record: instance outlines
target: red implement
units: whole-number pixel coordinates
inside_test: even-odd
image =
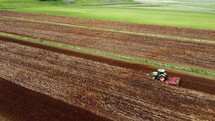
[[[166,81],[167,84],[172,85],[179,86],[180,82],[180,77],[168,77]]]

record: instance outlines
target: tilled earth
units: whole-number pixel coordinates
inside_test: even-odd
[[[130,121],[145,120],[212,120],[215,118],[215,99],[213,95],[203,93],[181,88],[168,86],[160,83],[148,80],[144,70],[140,71],[110,65],[73,56],[66,55],[42,49],[1,41],[0,43],[6,47],[2,48],[0,54],[0,73],[4,81],[1,80],[1,85],[13,85],[13,83],[34,91],[28,92],[27,97],[19,99],[14,97],[15,103],[16,106],[12,108],[6,101],[3,102],[11,108],[6,107],[1,103],[0,111],[4,113],[7,112],[13,112],[14,108],[20,108],[17,104],[25,102],[26,98],[32,98],[33,94],[32,93],[38,92],[44,94],[44,98],[52,97],[53,98],[76,107],[89,111],[99,116],[98,119],[94,119],[94,115],[86,112],[93,120],[108,120],[100,117],[105,117],[112,120],[123,120],[121,121],[130,120]],[[8,98],[12,98],[17,93],[22,92],[23,88],[14,86],[15,94],[12,93]],[[49,112],[62,115],[61,109],[54,109],[60,112]],[[71,110],[67,108],[65,116],[69,115]],[[37,104],[46,105],[47,101],[35,103]],[[40,110],[50,110],[49,108],[42,106]],[[0,98],[5,98],[4,94],[0,94]],[[8,88],[1,87],[1,90],[7,90]],[[76,116],[84,113],[81,111]],[[35,114],[29,114],[27,118]],[[65,119],[63,115],[60,119]],[[23,120],[28,120],[25,118],[20,118]],[[30,106],[30,108],[35,108],[34,106]],[[11,116],[17,116],[15,113]],[[8,103],[12,103],[9,100]]]
[[[186,28],[174,27],[165,26],[151,25],[140,24],[130,23],[121,22],[111,21],[99,20],[80,18],[68,17],[62,16],[58,16],[45,14],[34,14],[30,13],[18,12],[9,11],[1,10],[0,12],[0,16],[5,16],[22,18],[29,19],[44,21],[55,22],[60,23],[64,23],[76,25],[87,26],[103,28],[107,28],[111,29],[120,30],[130,31],[137,32],[144,32],[154,34],[158,34],[174,36],[184,37],[202,39],[215,40],[215,31],[209,30],[203,30]]]
[[[105,63],[109,65],[126,68],[143,71],[144,69],[144,73],[145,75],[153,70],[157,70],[157,68],[151,66],[147,66],[142,64],[128,62],[126,61],[122,61],[114,59],[98,56],[93,55],[85,53],[74,51],[69,50],[65,49],[52,47],[34,43],[29,42],[25,41],[25,42],[21,40],[4,37],[0,37],[1,40],[5,42],[11,42],[19,44],[43,49],[56,52],[62,53],[67,55],[79,57],[90,60],[98,62]],[[215,94],[215,90],[214,89],[215,85],[215,81],[212,79],[205,78],[201,77],[197,77],[192,75],[188,75],[185,73],[180,73],[169,70],[168,69],[168,74],[176,76],[181,77],[182,81],[180,84],[180,88],[181,87],[198,91],[205,92],[203,93]],[[9,46],[2,44],[2,49],[3,49]]]
[[[124,121],[161,120],[209,120],[213,121],[215,118],[215,89],[214,91],[215,83],[213,79],[206,79],[189,75],[170,72],[171,75],[179,76],[183,79],[181,87],[168,86],[159,82],[151,81],[145,74],[154,69],[143,65],[133,65],[128,63],[90,55],[85,55],[80,53],[72,54],[68,51],[44,46],[31,45],[4,37],[0,37],[0,118],[5,117],[9,120],[22,121],[35,121],[39,120],[44,121],[48,120],[67,121],[75,120],[80,121],[92,120],[93,121],[120,120]],[[126,34],[80,28],[30,22],[26,22],[18,20],[0,18],[0,31],[21,35],[38,38],[92,48],[120,53],[135,56],[156,60],[195,66],[215,70],[215,44],[210,44],[178,41],[171,39],[165,39],[135,35]],[[200,30],[170,27],[113,22],[56,16],[13,12],[7,11],[0,11],[0,16],[16,17],[55,22],[114,29],[119,30],[126,30],[140,32],[144,32],[193,38],[214,40],[214,31]]]
[[[129,55],[151,59],[159,61],[167,62],[176,64],[180,64],[201,67],[199,68],[215,69],[215,44],[200,43],[185,41],[179,41],[172,39],[164,39],[156,37],[150,37],[139,35],[135,35],[119,33],[88,29],[84,28],[80,28],[64,26],[38,23],[7,19],[0,19],[0,24],[1,26],[0,31],[16,34],[22,35],[30,37],[39,38],[59,42],[80,46],[96,49],[114,52]]]
[[[3,121],[110,121],[104,117],[100,117],[90,112],[85,110],[68,104],[59,100],[56,100],[46,95],[30,90],[11,82],[4,79],[0,78],[0,100],[1,98],[0,107],[0,120]]]

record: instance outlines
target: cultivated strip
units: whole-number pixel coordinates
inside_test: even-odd
[[[139,35],[152,37],[156,37],[160,38],[169,39],[180,41],[188,41],[202,43],[215,44],[215,41],[211,40],[200,39],[190,38],[174,36],[170,36],[155,34],[146,33],[142,32],[136,32],[120,30],[108,29],[95,27],[87,26],[78,25],[72,24],[60,23],[54,22],[42,21],[29,19],[13,17],[4,16],[0,16],[0,18],[9,19],[24,21],[40,23],[56,25],[71,27],[81,28],[88,29],[104,31],[111,32],[122,33],[126,34]]]
[[[215,72],[212,70],[208,70],[189,66],[185,66],[172,64],[161,62],[159,62],[152,60],[141,58],[124,55],[110,52],[98,50],[88,48],[77,46],[75,46],[68,44],[53,42],[45,40],[37,39],[21,36],[5,33],[0,32],[0,36],[2,36],[19,39],[23,41],[29,41],[29,42],[41,44],[54,47],[63,48],[75,51],[87,53],[95,55],[117,59],[124,61],[128,61],[133,62],[140,63],[148,65],[160,67],[165,68],[172,70],[176,70],[192,74],[200,75],[203,76],[213,78],[215,77]]]
[[[141,72],[115,66],[107,65],[103,63],[96,62],[85,59],[70,56],[32,47],[11,43],[17,46],[3,51],[0,57],[1,61],[0,65],[4,68],[0,71],[5,79],[14,83],[50,96],[54,98],[65,102],[71,105],[80,107],[102,116],[116,120],[130,121],[143,120],[157,120],[155,119],[164,120],[190,120],[194,119],[198,120],[209,119],[214,115],[214,100],[213,96],[207,96],[202,93],[193,93],[188,90],[182,92],[180,88],[169,88],[169,86],[165,86],[158,83],[149,81],[143,76]],[[111,74],[110,76],[103,75],[104,72]],[[98,69],[100,71],[95,73]],[[123,72],[124,76],[121,76]]]

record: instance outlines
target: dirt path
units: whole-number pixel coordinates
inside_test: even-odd
[[[106,28],[118,30],[132,31],[135,32],[142,32],[154,34],[159,34],[164,35],[175,36],[192,38],[203,39],[211,40],[215,40],[215,31],[207,30],[202,30],[185,28],[173,27],[164,26],[150,25],[141,24],[129,23],[118,22],[101,20],[88,19],[69,17],[57,16],[53,15],[37,14],[28,13],[20,12],[5,11],[1,10],[0,12],[0,16],[5,16],[23,18],[37,20],[53,22],[62,23],[66,23],[75,25],[79,25],[95,27]]]
[[[214,96],[181,88],[163,85],[163,84],[151,81],[145,78],[144,71],[136,71],[134,70],[110,65],[77,57],[60,54],[54,52],[6,42],[5,44],[12,46],[11,48],[6,48],[0,51],[0,65],[1,69],[0,71],[1,77],[9,81],[35,91],[48,95],[53,98],[60,100],[68,104],[79,107],[99,115],[115,120],[130,121],[135,120],[202,120],[206,119],[210,120],[214,118],[215,114],[215,105]]]
[[[201,68],[206,68],[214,70],[215,68],[215,44],[199,43],[192,42],[178,41],[170,39],[163,39],[159,38],[142,36],[138,35],[133,35],[95,30],[91,30],[83,28],[66,27],[57,25],[39,24],[30,22],[26,22],[11,20],[5,20],[0,19],[1,31],[22,35],[30,37],[38,38],[60,42],[80,46],[107,51],[129,55],[145,58],[165,62],[194,66]]]

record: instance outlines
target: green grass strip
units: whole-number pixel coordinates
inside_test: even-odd
[[[170,64],[162,62],[157,62],[153,60],[146,59],[137,57],[133,57],[125,55],[115,53],[104,51],[92,49],[76,46],[75,46],[68,44],[53,42],[45,40],[37,39],[21,36],[11,34],[0,32],[0,36],[1,36],[18,39],[24,41],[41,44],[45,45],[50,46],[67,49],[70,50],[78,52],[82,52],[99,56],[108,57],[124,61],[134,62],[143,64],[148,65],[155,66],[160,68],[164,68],[172,70],[175,70],[192,74],[196,75],[203,76],[211,78],[215,78],[215,71],[213,70],[207,70],[194,67],[184,66],[172,64]]]
[[[71,27],[81,28],[88,29],[104,31],[111,32],[122,33],[126,34],[139,35],[153,37],[157,37],[167,39],[172,39],[180,41],[189,41],[202,43],[215,44],[215,41],[211,40],[198,39],[190,38],[181,37],[175,36],[170,36],[154,34],[139,32],[135,32],[119,30],[109,29],[95,27],[85,26],[71,24],[61,23],[52,22],[44,21],[34,20],[21,18],[11,17],[4,16],[0,16],[0,18],[12,19],[17,20],[32,22],[41,23],[56,25]]]

